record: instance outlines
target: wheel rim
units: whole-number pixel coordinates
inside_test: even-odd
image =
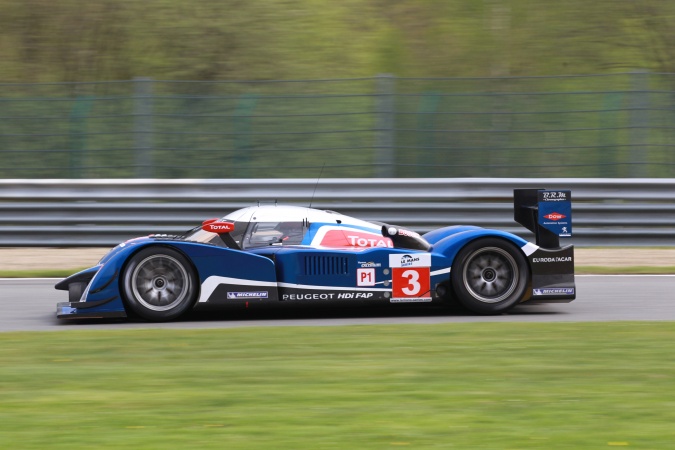
[[[155,311],[167,311],[180,304],[188,294],[189,286],[189,279],[186,269],[177,259],[167,255],[153,255],[142,260],[134,270],[131,276],[131,286],[135,299],[147,309]]]
[[[468,257],[463,273],[463,284],[472,297],[482,302],[489,303],[496,303],[507,299],[516,289],[519,276],[518,267],[513,257],[505,250],[495,247],[486,247],[475,251]]]

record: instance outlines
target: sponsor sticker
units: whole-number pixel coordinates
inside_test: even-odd
[[[227,299],[238,299],[253,298],[257,298],[261,299],[264,298],[268,298],[268,292],[264,291],[258,291],[254,292],[227,292]]]
[[[571,191],[539,191],[538,196],[538,223],[545,228],[561,237],[570,237],[572,233]]]
[[[370,299],[374,298],[374,292],[328,292],[326,293],[301,293],[283,294],[281,298],[284,300],[322,300],[345,299]]]
[[[432,301],[431,297],[420,298],[414,297],[406,297],[402,298],[392,298],[390,299],[390,303],[419,303],[430,302]]]
[[[365,231],[357,230],[344,227],[323,227],[317,234],[312,243],[314,245],[316,245],[315,240],[320,246],[332,248],[371,248],[376,247],[393,248],[393,243],[390,238],[383,237],[382,235]]]
[[[376,268],[381,267],[381,263],[376,263],[371,261],[369,262],[358,261],[357,264],[358,264],[363,268]]]
[[[389,255],[389,266],[393,268],[400,267],[431,267],[431,255],[427,253],[414,253],[412,254],[395,254]]]
[[[374,293],[370,292],[346,292],[342,293],[338,293],[337,295],[337,299],[370,299],[374,297]]]
[[[419,238],[420,236],[419,234],[413,231],[401,229],[398,230],[398,235],[416,238]]]
[[[558,256],[554,257],[538,257],[532,258],[532,262],[535,263],[546,263],[567,262],[572,262],[572,257],[570,256]]]
[[[575,292],[575,288],[546,288],[542,289],[533,289],[533,295],[545,296],[546,295],[573,295]]]
[[[568,201],[570,198],[570,191],[542,191],[540,197],[539,201],[552,202],[559,202]]]
[[[553,212],[543,216],[545,218],[552,221],[556,221],[556,222],[566,218],[567,216],[563,214],[557,212]]]
[[[215,233],[228,233],[234,230],[234,223],[222,221],[216,221],[212,222],[208,222],[202,225],[202,229],[205,231]]]

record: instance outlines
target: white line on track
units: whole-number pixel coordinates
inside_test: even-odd
[[[574,276],[575,278],[584,277],[675,277],[675,274],[579,274]]]

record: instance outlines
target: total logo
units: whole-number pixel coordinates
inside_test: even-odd
[[[378,247],[393,248],[393,243],[390,239],[377,234],[373,232],[364,231],[352,229],[345,227],[322,227],[312,241],[312,245],[319,245],[323,247],[336,248],[369,248]]]
[[[215,220],[210,221],[206,221],[202,226],[202,230],[213,233],[228,233],[234,230],[234,223]]]
[[[548,214],[543,216],[545,218],[549,220],[558,221],[562,219],[565,219],[567,216],[560,213],[554,212]]]
[[[232,230],[232,228],[231,224],[219,224],[215,223],[210,225],[211,230],[230,231]]]
[[[367,237],[363,235],[347,235],[350,245],[354,247],[392,247],[393,245],[390,239]]]

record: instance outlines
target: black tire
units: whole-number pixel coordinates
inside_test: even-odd
[[[135,314],[149,321],[166,321],[175,319],[191,308],[196,299],[198,291],[195,272],[190,263],[181,253],[173,249],[166,247],[153,246],[142,249],[131,258],[124,269],[122,277],[122,292],[127,305]]]
[[[497,314],[506,312],[520,302],[525,296],[530,276],[529,266],[526,257],[516,246],[507,241],[496,238],[482,238],[469,243],[458,253],[454,261],[451,273],[451,280],[454,293],[463,306],[476,313],[483,314]]]

